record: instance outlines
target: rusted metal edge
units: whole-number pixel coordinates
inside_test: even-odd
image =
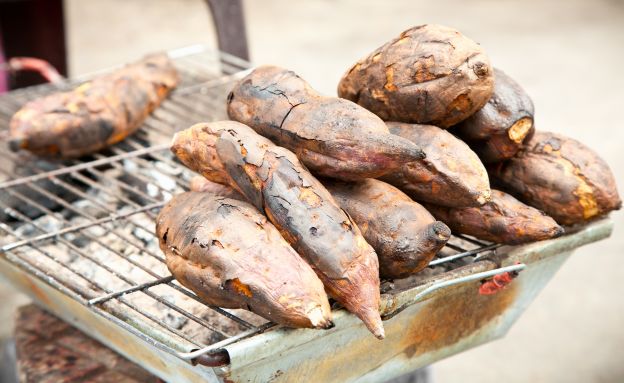
[[[608,216],[588,224],[580,230],[575,230],[574,233],[550,240],[542,241],[520,246],[501,248],[500,253],[506,254],[500,265],[508,265],[517,262],[536,262],[549,257],[555,254],[573,250],[585,245],[610,237],[613,230],[613,222]]]
[[[414,295],[408,300],[404,302],[402,306],[398,307],[391,305],[392,309],[390,311],[386,305],[386,310],[382,310],[382,319],[387,320],[393,317],[402,311],[408,306],[424,299],[429,295],[440,289],[474,281],[489,278],[501,273],[510,272],[519,272],[527,267],[524,263],[517,264],[476,273],[431,284],[426,287]]]
[[[563,252],[572,250],[584,245],[609,237],[612,231],[613,223],[608,217],[589,224],[582,229],[572,234],[552,239],[519,246],[507,246],[499,248],[497,258],[502,266],[508,266],[518,263],[532,263],[544,258]],[[382,295],[381,309],[383,318],[391,318],[406,307],[427,298],[427,294],[422,294],[423,291],[430,289],[436,290],[435,286],[457,278],[457,273],[461,269],[457,269],[439,276],[432,277],[430,281],[426,281],[422,284],[413,288],[393,294],[386,294]],[[485,273],[497,267],[496,263],[480,261],[471,266],[470,273]]]

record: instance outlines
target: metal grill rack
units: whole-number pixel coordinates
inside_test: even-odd
[[[204,305],[194,294],[180,285],[170,276],[153,233],[154,219],[159,209],[171,195],[186,190],[192,173],[176,162],[167,148],[173,132],[197,122],[225,119],[225,98],[232,85],[248,67],[248,63],[227,55],[197,46],[171,52],[182,78],[181,84],[132,137],[92,157],[68,161],[41,160],[23,152],[12,153],[2,144],[0,149],[0,257],[69,297],[84,307],[155,347],[186,361],[211,366],[228,364],[228,356],[223,347],[277,327],[255,315],[239,310],[228,310]],[[454,236],[422,275],[403,283],[401,288],[422,284],[457,267],[473,263],[500,247],[464,236]],[[48,85],[16,91],[0,98],[0,134],[5,134],[12,114],[26,101],[58,89]],[[515,265],[444,282],[448,284],[484,278],[503,271],[520,270],[525,265]],[[392,295],[396,286],[386,280],[382,286],[384,294]],[[60,88],[71,88],[77,81],[64,83]],[[439,283],[431,289],[445,286]]]

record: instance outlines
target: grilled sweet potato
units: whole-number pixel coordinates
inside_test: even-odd
[[[479,45],[453,29],[437,25],[422,25],[407,30],[354,65],[342,78],[338,87],[338,95],[355,102],[376,114],[384,120],[436,125],[445,128],[455,125],[483,107],[493,93],[493,81],[492,70],[487,56]]]
[[[190,191],[210,193],[210,194],[218,196],[241,200],[246,200],[239,192],[227,185],[222,184],[211,181],[200,175],[199,175],[192,178],[189,185],[190,187]]]
[[[358,227],[338,205],[323,185],[304,168],[293,153],[272,143],[243,124],[231,121],[198,124],[175,135],[172,150],[187,166],[212,180],[225,179],[269,218],[288,242],[307,260],[317,273],[329,294],[360,318],[374,335],[383,339],[384,333],[379,312],[379,265],[375,252],[362,236]],[[200,163],[199,158],[218,159],[223,163],[209,169],[214,162]],[[215,172],[227,170],[228,176],[215,177]],[[201,141],[185,142],[194,137],[207,137]]]
[[[489,179],[486,170],[475,153],[463,142],[444,130],[431,125],[415,125],[402,123],[388,122],[390,132],[403,137],[414,142],[424,149],[426,155],[424,159],[403,166],[401,170],[382,177],[383,181],[390,183],[402,190],[415,200],[433,203],[438,205],[455,207],[478,206],[484,204],[490,197]]]
[[[161,103],[171,89],[177,85],[178,79],[177,73],[172,63],[165,54],[152,55],[109,74],[98,77],[81,85],[72,91],[52,94],[28,103],[15,113],[10,123],[10,146],[12,150],[26,149],[38,155],[69,157],[77,157],[95,152],[124,139],[135,131],[149,114]]]
[[[497,164],[489,169],[493,182],[526,203],[543,211],[554,218],[559,224],[570,225],[589,221],[621,207],[621,202],[613,175],[608,165],[594,152],[580,142],[562,135],[548,132],[536,132],[523,149],[513,158],[506,162]]]
[[[321,96],[302,79],[293,72],[273,66],[264,66],[258,68],[238,83],[228,97],[228,114],[230,118],[248,125],[260,134],[272,140],[277,144],[293,151],[309,169],[318,174],[329,177],[354,180],[379,176],[399,167],[403,164],[423,157],[422,151],[413,143],[390,134],[382,121],[372,113],[349,101],[337,98]]]
[[[250,204],[242,201],[216,196],[209,193],[187,192],[175,196],[162,210],[157,218],[156,231],[160,246],[166,257],[167,266],[176,279],[183,285],[192,290],[207,304],[228,308],[244,308],[277,323],[292,327],[329,328],[332,324],[330,306],[321,282],[312,269],[287,243],[272,224]]]
[[[494,93],[486,105],[470,117],[454,127],[453,131],[470,144],[470,145],[485,163],[499,162],[513,157],[534,132],[534,107],[532,101],[526,92],[512,79],[502,71],[494,68],[495,82]]]
[[[424,205],[436,218],[445,223],[455,232],[470,235],[483,240],[513,245],[537,241],[555,237],[563,233],[563,229],[550,217],[538,210],[524,204],[508,194],[498,190],[492,189],[492,200],[481,207],[451,208],[428,204]]]
[[[349,183],[327,180],[324,184],[338,203],[355,221],[367,241],[375,250],[379,258],[380,274],[383,278],[404,278],[425,268],[438,251],[444,246],[450,237],[450,230],[444,223],[435,220],[427,210],[396,188],[379,180],[369,179],[362,181]]]

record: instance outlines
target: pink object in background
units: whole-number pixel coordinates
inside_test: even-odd
[[[0,33],[0,94],[8,92],[9,88],[9,75],[11,72],[22,71],[32,71],[36,72],[48,82],[55,83],[63,81],[63,77],[59,73],[49,62],[41,59],[30,57],[13,57],[7,61],[4,52],[2,44],[2,37]]]

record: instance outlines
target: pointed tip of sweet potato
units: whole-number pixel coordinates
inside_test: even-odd
[[[428,226],[431,231],[433,235],[433,239],[437,242],[443,246],[450,238],[451,234],[451,230],[446,224],[441,221],[435,221]]]
[[[312,309],[306,313],[308,319],[312,328],[323,329],[329,329],[334,327],[334,324],[331,318],[331,311],[327,304],[327,307],[317,306]]]
[[[385,339],[385,332],[379,311],[374,309],[366,308],[361,309],[353,313],[360,318],[370,332],[377,338],[381,340]]]
[[[565,230],[564,227],[557,225],[553,230],[552,234],[552,238],[556,238],[564,235],[565,234]]]

